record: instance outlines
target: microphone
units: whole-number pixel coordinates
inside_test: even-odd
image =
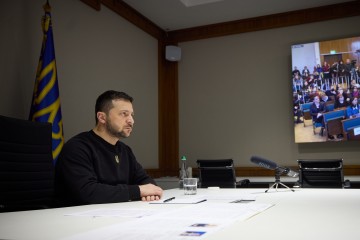
[[[287,176],[296,178],[297,176],[298,178],[299,173],[290,169],[291,168],[288,168],[278,167],[283,170],[283,174],[284,172]]]
[[[252,156],[250,160],[252,162],[261,167],[266,168],[272,170],[274,170],[278,168],[278,166],[275,162],[256,156]]]
[[[252,162],[261,167],[266,168],[272,170],[279,170],[280,173],[284,173],[288,176],[293,177],[298,177],[299,173],[290,169],[291,168],[283,167],[278,166],[275,162],[256,156],[252,156],[250,160]]]

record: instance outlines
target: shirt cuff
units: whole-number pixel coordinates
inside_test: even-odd
[[[137,185],[130,185],[128,186],[129,192],[129,198],[130,202],[132,200],[139,200],[141,199],[140,190],[139,186]]]

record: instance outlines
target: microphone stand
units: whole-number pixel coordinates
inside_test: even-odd
[[[275,183],[274,183],[264,192],[267,193],[270,189],[275,188],[277,192],[277,190],[278,186],[280,185],[292,191],[293,192],[295,191],[284,184],[280,181],[280,176],[284,171],[283,169],[277,168],[275,170]]]

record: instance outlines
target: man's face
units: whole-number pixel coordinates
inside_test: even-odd
[[[106,117],[106,129],[108,134],[114,137],[121,138],[125,138],[129,137],[133,127],[134,123],[134,113],[132,105],[132,103],[128,101],[120,100],[113,100],[112,102],[114,107],[110,110]]]

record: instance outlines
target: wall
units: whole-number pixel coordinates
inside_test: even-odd
[[[88,131],[95,125],[94,108],[96,97],[104,91],[110,89],[125,91],[134,97],[135,127],[132,136],[125,140],[133,149],[142,165],[147,168],[158,168],[158,162],[158,94],[157,81],[158,77],[157,68],[157,40],[142,31],[105,7],[103,7],[99,13],[78,0],[51,0],[54,39],[65,136],[65,140],[82,131]],[[2,32],[0,42],[0,87],[0,114],[24,119],[28,117],[42,40],[42,35],[40,21],[44,13],[42,6],[47,0],[2,0],[0,4],[0,28]]]
[[[182,51],[182,58],[179,64],[179,106],[180,124],[179,129],[180,155],[186,155],[193,167],[197,158],[233,158],[237,167],[254,166],[249,160],[252,155],[262,156],[283,165],[295,166],[297,158],[344,158],[345,164],[360,165],[360,152],[359,143],[342,142],[335,143],[295,144],[292,113],[291,74],[291,45],[360,35],[360,30],[348,26],[360,22],[360,17],[353,17],[344,19],[248,33],[216,38],[180,43]]]
[[[292,121],[291,90],[290,72],[291,68],[290,45],[299,43],[360,35],[359,30],[351,26],[360,21],[359,17],[249,33],[211,39],[180,43],[182,50],[182,59],[179,63],[180,155],[186,155],[193,167],[197,158],[214,158],[233,157],[237,167],[250,166],[249,157],[255,154],[266,157],[284,165],[295,165],[296,158],[316,158],[343,157],[346,164],[359,164],[359,143],[295,144]],[[97,95],[109,88],[123,90],[135,97],[135,117],[136,125],[133,135],[125,141],[134,149],[140,162],[147,168],[154,168],[158,167],[157,41],[125,20],[103,6],[99,13],[77,0],[51,0],[57,62],[65,135],[66,140],[78,132],[87,130],[94,126],[93,106]],[[2,34],[0,41],[0,97],[0,114],[27,119],[42,39],[40,19],[43,14],[42,6],[46,0],[2,0],[0,4],[0,27]]]

